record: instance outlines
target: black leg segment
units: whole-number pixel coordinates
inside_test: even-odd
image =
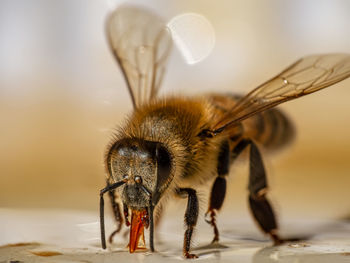
[[[274,212],[266,196],[268,184],[262,157],[258,148],[252,140],[248,139],[242,139],[233,149],[230,153],[228,141],[223,144],[219,155],[218,164],[218,176],[213,185],[209,201],[209,206],[206,215],[206,221],[211,224],[214,230],[214,238],[212,242],[216,242],[219,241],[219,232],[216,223],[216,216],[217,212],[222,206],[225,197],[226,189],[226,177],[229,171],[229,167],[240,154],[250,145],[249,160],[249,182],[248,186],[249,194],[249,205],[254,218],[262,230],[271,236],[275,244],[280,244],[281,240],[277,234],[277,224]]]
[[[100,224],[101,240],[101,244],[103,249],[106,249],[105,231],[104,216],[104,201],[103,196],[105,193],[115,189],[119,187],[125,183],[124,181],[119,181],[119,182],[112,184],[106,184],[108,185],[104,188],[100,190]]]
[[[247,139],[242,139],[234,148],[232,151],[231,156],[231,165],[232,163],[243,151],[243,149],[244,151],[249,144],[250,146],[251,140]]]
[[[219,240],[219,232],[216,223],[216,216],[217,212],[222,206],[225,197],[226,191],[226,179],[227,178],[218,176],[215,181],[212,188],[210,197],[209,206],[207,211],[205,215],[206,221],[208,223],[213,227],[214,233],[214,237],[212,241],[213,242],[218,242]]]
[[[249,204],[254,217],[257,221],[262,229],[265,233],[269,233],[272,231],[277,229],[277,225],[273,210],[267,199],[263,196],[259,197],[250,195],[249,198]]]
[[[226,175],[229,173],[230,161],[230,150],[228,141],[225,141],[221,146],[219,154],[218,159],[217,171],[219,176],[222,175]]]
[[[214,237],[212,242],[217,242],[219,239],[219,232],[216,223],[216,214],[218,210],[222,207],[225,197],[226,193],[226,176],[229,172],[230,162],[230,150],[228,141],[225,141],[221,146],[220,153],[219,151],[217,170],[218,176],[215,181],[212,187],[209,203],[208,209],[205,215],[206,219],[206,222],[210,224],[213,228],[214,232]]]
[[[112,244],[114,235],[118,233],[121,229],[123,222],[123,218],[121,214],[121,209],[120,205],[116,200],[116,195],[115,190],[112,190],[108,192],[108,194],[110,199],[115,220],[117,224],[117,226],[116,230],[111,233],[108,240],[110,244],[111,242]],[[107,184],[108,185],[109,185],[108,181]]]
[[[275,215],[273,210],[266,196],[268,184],[267,183],[267,179],[261,155],[257,147],[254,142],[250,141],[250,169],[248,189],[249,191],[249,202],[250,208],[254,217],[256,221],[264,232],[270,235],[276,245],[282,242],[277,233],[278,228]]]
[[[195,190],[190,188],[180,188],[178,191],[178,195],[182,196],[186,194],[188,198],[187,206],[184,218],[185,224],[187,228],[185,232],[184,239],[183,254],[185,258],[196,258],[198,257],[194,254],[190,254],[190,248],[192,235],[197,222],[199,209],[199,205],[197,196]]]
[[[226,178],[224,177],[218,176],[215,181],[213,185],[211,194],[210,198],[210,202],[209,209],[214,209],[219,210],[222,206],[225,197],[226,191]]]
[[[253,195],[258,195],[260,191],[266,189],[267,187],[267,180],[265,170],[262,159],[262,157],[256,145],[252,142],[250,144],[250,160],[249,169],[250,167],[249,182],[248,189],[250,194]]]

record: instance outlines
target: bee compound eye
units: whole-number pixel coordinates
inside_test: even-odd
[[[136,176],[134,179],[136,183],[140,184],[142,182],[142,178],[140,176]]]

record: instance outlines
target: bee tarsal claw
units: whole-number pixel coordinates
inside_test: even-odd
[[[198,258],[198,255],[189,253],[185,253],[184,256],[186,259],[194,259]]]

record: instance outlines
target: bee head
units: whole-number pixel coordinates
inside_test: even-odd
[[[130,208],[137,209],[141,209],[149,206],[150,196],[154,205],[158,202],[162,194],[172,180],[172,159],[171,155],[165,146],[159,142],[147,141],[133,138],[120,140],[113,144],[108,153],[107,160],[108,171],[115,182],[120,181],[126,182],[121,189],[121,195],[122,199]]]

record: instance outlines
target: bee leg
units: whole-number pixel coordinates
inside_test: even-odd
[[[190,254],[190,250],[191,240],[195,225],[196,225],[198,217],[199,209],[199,205],[197,196],[195,190],[190,188],[179,188],[178,193],[181,197],[183,194],[187,194],[188,200],[187,206],[184,218],[185,223],[187,227],[186,231],[185,232],[184,239],[183,254],[185,258],[197,258],[198,256],[194,254]]]
[[[273,240],[275,245],[281,244],[282,241],[277,234],[277,230],[278,228],[274,212],[266,196],[267,190],[267,180],[265,171],[261,155],[256,145],[250,140],[250,170],[248,190],[249,190],[249,202],[250,208],[255,219],[263,231],[269,235]]]
[[[154,224],[155,226],[159,226],[161,224],[163,216],[163,205],[160,203],[158,203],[155,209],[154,214],[155,214],[154,219]]]
[[[217,211],[221,208],[224,201],[225,196],[226,192],[226,177],[229,171],[230,161],[230,152],[229,145],[227,140],[221,147],[218,159],[218,166],[217,168],[218,176],[213,184],[209,201],[209,206],[207,211],[205,215],[206,219],[206,222],[210,224],[213,228],[214,232],[214,237],[212,243],[219,241],[219,232],[216,223],[216,217]]]
[[[109,191],[108,194],[111,201],[112,208],[115,220],[117,224],[117,226],[116,230],[111,233],[108,240],[110,244],[111,243],[113,242],[113,237],[121,230],[123,222],[123,218],[121,214],[121,209],[120,204],[116,201],[117,195],[115,192],[114,188],[113,190]]]
[[[108,181],[106,187],[100,190],[100,225],[101,241],[101,245],[103,249],[106,249],[105,230],[104,209],[104,200],[103,196],[105,193],[115,189],[119,187],[125,183],[125,181],[118,181],[118,182],[111,184]]]

